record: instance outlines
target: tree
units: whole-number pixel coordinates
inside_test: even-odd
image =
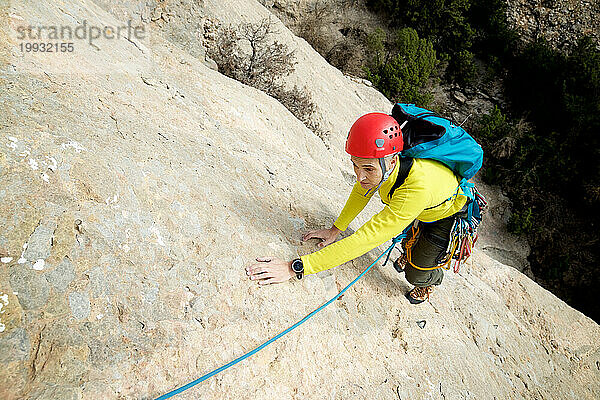
[[[316,107],[307,91],[296,86],[290,89],[285,88],[283,79],[295,70],[295,52],[283,44],[271,39],[275,32],[275,25],[269,17],[257,23],[242,23],[238,25],[229,25],[220,27],[214,39],[208,46],[208,54],[216,63],[221,73],[264,92],[275,98],[310,129],[322,139],[326,136],[314,118]]]
[[[282,88],[282,78],[292,73],[295,67],[295,60],[294,51],[289,50],[287,46],[271,39],[275,31],[274,25],[269,17],[257,23],[243,23],[236,26],[232,25],[220,27],[215,39],[210,45],[208,51],[209,56],[215,61],[219,68],[220,72],[241,82],[264,91],[271,95]]]
[[[398,100],[425,105],[430,101],[431,96],[424,92],[424,88],[438,63],[432,43],[424,39],[420,39],[416,31],[411,28],[404,28],[394,32],[391,36],[387,37],[383,31],[379,29],[368,35],[366,44],[369,62],[365,70],[367,77],[385,96],[394,101]]]

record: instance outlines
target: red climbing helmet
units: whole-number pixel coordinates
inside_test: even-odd
[[[389,155],[397,153],[403,150],[403,138],[401,130],[398,123],[392,116],[382,113],[369,113],[360,117],[351,127],[347,139],[345,149],[347,153],[354,156],[364,158],[382,158]]]

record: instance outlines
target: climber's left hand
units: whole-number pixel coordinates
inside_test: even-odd
[[[259,262],[246,267],[246,273],[251,280],[256,280],[259,285],[264,285],[268,284],[285,282],[296,275],[291,268],[291,261],[285,261],[270,257],[260,257],[255,260]]]

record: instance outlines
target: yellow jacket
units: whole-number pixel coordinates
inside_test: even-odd
[[[383,210],[376,214],[353,234],[316,252],[302,256],[305,274],[311,274],[335,267],[360,256],[398,235],[415,219],[425,222],[431,222],[453,215],[465,205],[467,198],[460,189],[457,196],[453,196],[457,191],[459,179],[448,167],[437,161],[425,159],[414,159],[413,165],[404,183],[394,191],[391,200],[388,195],[398,175],[399,165],[398,161],[389,178],[379,187],[379,194],[385,206]],[[351,221],[362,211],[373,195],[374,191],[368,193],[357,181],[340,215],[334,224],[339,230],[346,230]]]

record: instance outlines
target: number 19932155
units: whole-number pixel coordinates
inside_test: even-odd
[[[21,52],[31,52],[54,53],[59,53],[74,52],[74,42],[40,42],[42,43],[34,42],[20,42],[20,48]]]

